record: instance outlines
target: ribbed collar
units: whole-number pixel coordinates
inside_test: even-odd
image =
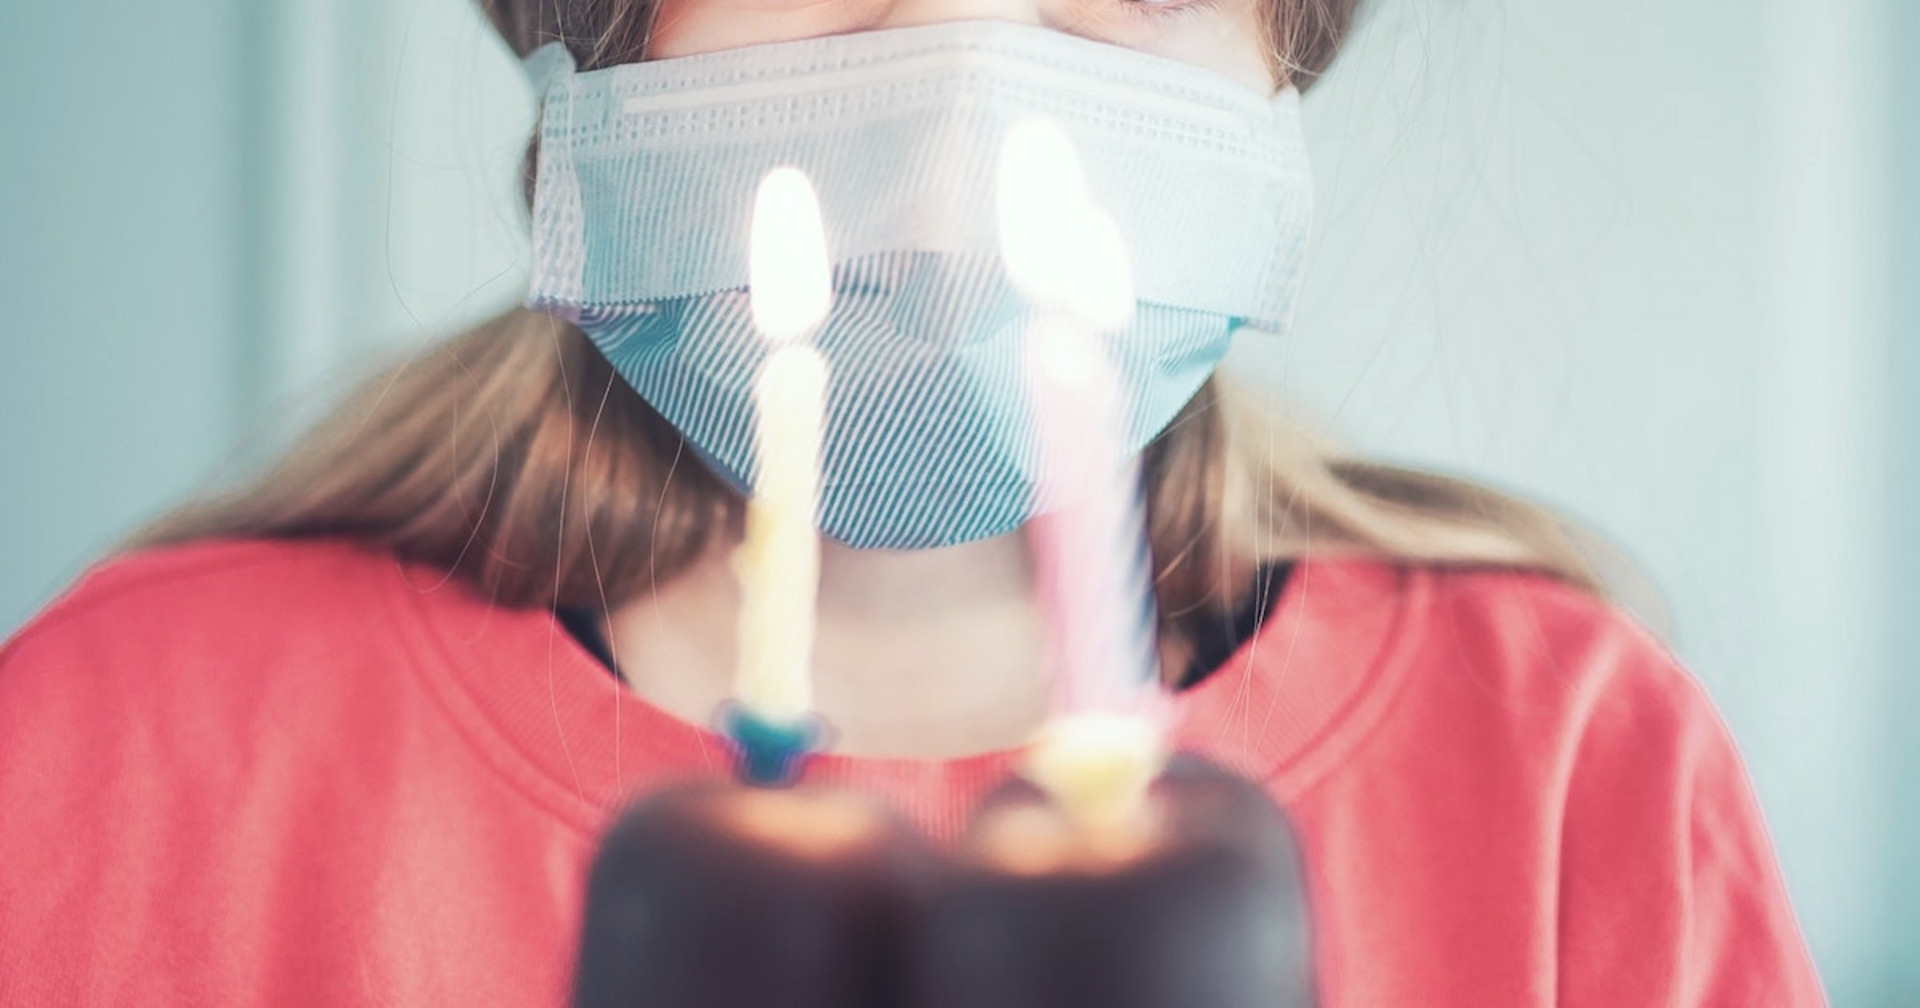
[[[537,804],[583,833],[596,834],[619,805],[634,793],[679,780],[725,774],[726,743],[710,729],[680,720],[624,689],[546,610],[509,610],[491,604],[467,585],[426,568],[395,563],[384,575],[392,604],[386,607],[423,683],[475,747],[479,758]],[[1179,696],[1177,744],[1273,784],[1282,795],[1299,794],[1317,783],[1374,726],[1399,682],[1430,588],[1430,572],[1358,557],[1312,557],[1299,561],[1276,608],[1261,629],[1215,674]],[[808,781],[851,785],[887,798],[931,835],[943,840],[957,836],[973,803],[1009,775],[1019,753],[1005,750],[943,761],[820,755],[808,767]]]

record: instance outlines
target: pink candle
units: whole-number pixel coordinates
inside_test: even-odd
[[[1102,334],[1123,328],[1133,316],[1134,294],[1124,243],[1113,218],[1090,204],[1075,150],[1066,134],[1044,120],[1026,120],[1012,127],[1001,157],[999,220],[1004,258],[1013,283],[1036,305],[1026,360],[1040,453],[1043,516],[1029,527],[1042,595],[1049,614],[1059,715],[1097,712],[1159,717],[1164,704],[1158,682],[1155,604],[1137,467],[1127,440],[1129,419],[1119,380],[1102,344]]]
[[[1010,131],[1001,156],[999,221],[1008,275],[1038,308],[1030,330],[1027,367],[1039,446],[1041,515],[1028,530],[1050,632],[1050,663],[1056,687],[1054,713],[1029,754],[1024,773],[1047,790],[1073,820],[1115,842],[1144,827],[1146,791],[1165,758],[1169,706],[1159,680],[1156,607],[1138,471],[1127,439],[1129,419],[1120,381],[1101,343],[1101,334],[1125,328],[1135,307],[1130,268],[1116,221],[1090,203],[1073,144],[1058,127],[1039,119],[1020,122]]]
[[[1125,414],[1112,370],[1092,335],[1066,319],[1042,318],[1029,345],[1029,372],[1040,440],[1047,511],[1029,527],[1043,601],[1051,617],[1051,664],[1056,676],[1056,710],[1063,714],[1097,711],[1158,716],[1164,700],[1158,681],[1156,616],[1137,467],[1125,441]]]

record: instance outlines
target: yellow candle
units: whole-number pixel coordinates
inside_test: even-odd
[[[755,199],[749,261],[751,306],[756,326],[773,347],[755,383],[757,473],[747,512],[745,539],[733,560],[742,588],[735,698],[759,717],[776,722],[800,722],[811,709],[811,670],[819,562],[816,513],[828,371],[823,357],[802,341],[825,317],[831,301],[830,273],[818,203],[809,181],[796,170],[782,168],[767,175]]]
[[[742,584],[737,699],[760,715],[774,721],[796,721],[811,710],[810,672],[819,563],[816,523],[819,463],[827,372],[823,358],[809,347],[791,346],[774,351],[755,385],[758,409],[756,432],[760,465],[754,494],[748,505],[745,539],[736,555],[736,568]]]

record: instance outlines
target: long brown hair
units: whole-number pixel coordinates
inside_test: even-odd
[[[691,456],[677,431],[625,384],[580,331],[557,319],[518,310],[389,365],[306,435],[269,471],[242,486],[192,502],[135,534],[128,546],[154,546],[213,536],[301,537],[348,534],[468,578],[503,606],[610,608],[643,596],[684,569],[741,516],[740,498]],[[1621,561],[1598,537],[1532,503],[1461,479],[1352,459],[1308,426],[1261,408],[1217,377],[1209,381],[1145,453],[1143,463],[1163,630],[1177,645],[1239,609],[1261,563],[1314,551],[1370,554],[1409,563],[1495,566],[1535,570],[1609,598],[1602,568]],[[646,49],[651,5],[631,0],[481,0],[509,44],[523,54],[550,40],[566,41],[584,68],[634,60]],[[1325,70],[1359,0],[1274,0],[1267,28],[1277,67],[1304,85]]]

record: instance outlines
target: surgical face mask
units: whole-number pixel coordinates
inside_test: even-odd
[[[1053,120],[1077,146],[1092,203],[1114,216],[1128,245],[1138,306],[1130,325],[1103,338],[1130,409],[1129,446],[1142,449],[1199,389],[1241,327],[1284,333],[1299,287],[1313,194],[1300,133],[1298,92],[1269,97],[1207,70],[1046,29],[993,22],[959,22],[807,39],[578,73],[558,45],[529,58],[542,101],[530,306],[575,322],[644,399],[674,424],[703,459],[744,493],[754,479],[753,379],[770,349],[754,328],[747,295],[750,221],[756,188],[771,169],[797,166],[818,190],[832,262],[833,308],[813,338],[830,369],[819,517],[825,534],[859,548],[932,548],[1011,532],[1035,514],[1039,456],[1021,363],[1033,313],[1005,275],[996,232],[995,166],[1009,126],[1032,115]]]

